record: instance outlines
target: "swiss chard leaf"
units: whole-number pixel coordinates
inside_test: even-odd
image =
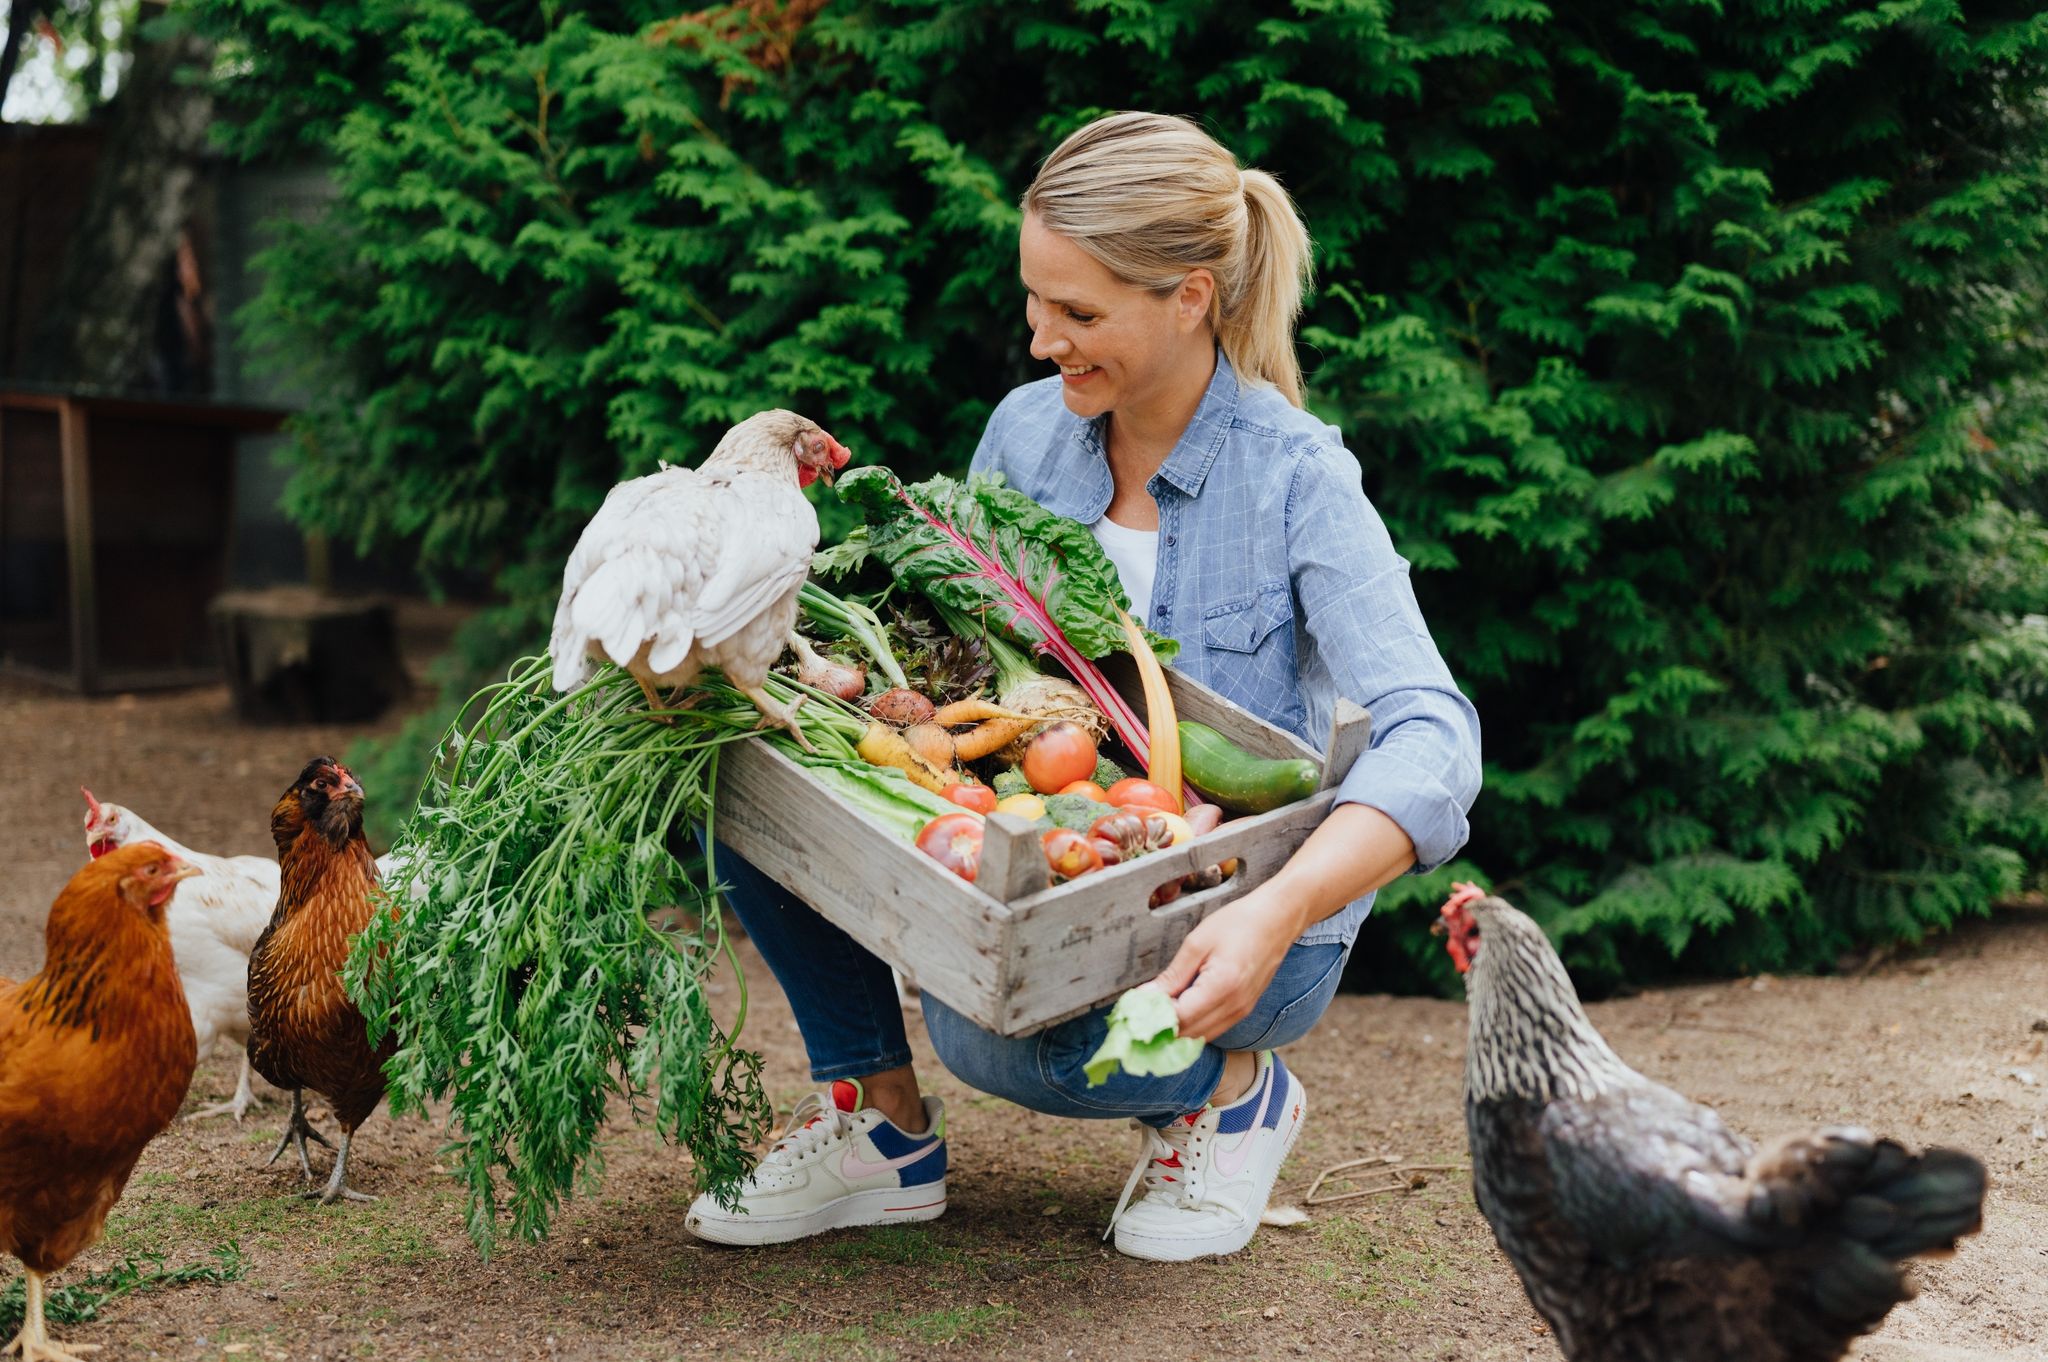
[[[998,478],[976,477],[965,482],[941,476],[907,487],[886,467],[866,467],[844,474],[837,483],[841,497],[862,509],[868,523],[867,550],[885,561],[897,578],[937,601],[975,615],[1019,645],[1045,653],[1062,637],[1081,657],[1094,660],[1125,647],[1117,611],[1130,607],[1114,567],[1085,526],[1046,510]],[[1148,633],[1147,639],[1162,662],[1170,661],[1179,647],[1173,640]]]
[[[1171,1076],[1185,1071],[1200,1057],[1205,1043],[1198,1037],[1178,1037],[1174,1002],[1163,992],[1149,983],[1123,993],[1109,1015],[1107,1036],[1094,1055],[1083,1065],[1090,1087],[1104,1083],[1119,1066],[1134,1076]]]

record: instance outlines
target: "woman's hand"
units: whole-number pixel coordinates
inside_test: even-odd
[[[1276,887],[1277,881],[1268,881],[1211,914],[1192,930],[1156,984],[1176,1000],[1179,1035],[1213,1039],[1247,1016],[1271,982],[1288,950],[1308,924],[1298,909]]]
[[[1156,983],[1176,1001],[1180,1035],[1214,1039],[1249,1014],[1297,937],[1356,898],[1390,882],[1414,863],[1414,847],[1407,834],[1382,811],[1357,802],[1339,805],[1274,877],[1204,919],[1189,935]]]

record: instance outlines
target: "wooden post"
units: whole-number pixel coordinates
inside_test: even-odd
[[[985,818],[983,846],[975,884],[1000,902],[1008,903],[1049,888],[1051,876],[1050,866],[1045,857],[1039,832],[1032,823],[1009,814],[994,813]]]
[[[65,397],[59,405],[61,475],[67,545],[73,674],[80,691],[91,694],[98,681],[99,660],[87,410],[79,400]]]
[[[1338,697],[1333,717],[1332,729],[1319,786],[1319,790],[1330,790],[1341,784],[1357,760],[1368,747],[1372,732],[1372,724],[1369,712],[1346,697]]]

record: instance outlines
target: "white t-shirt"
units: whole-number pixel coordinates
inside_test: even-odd
[[[1133,529],[1114,522],[1105,514],[1090,526],[1091,532],[1116,569],[1127,595],[1132,599],[1132,617],[1142,624],[1150,617],[1156,570],[1158,532]]]

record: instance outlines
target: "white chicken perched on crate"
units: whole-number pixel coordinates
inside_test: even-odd
[[[796,704],[781,705],[762,688],[786,644],[805,657],[811,650],[794,630],[799,598],[820,535],[816,514],[801,489],[818,476],[829,482],[851,454],[814,422],[788,410],[760,412],[730,429],[698,469],[671,466],[616,486],[582,534],[566,565],[551,640],[555,689],[568,692],[588,678],[592,658],[607,658],[634,674],[652,707],[664,708],[655,690],[686,687],[705,666],[714,666],[760,710],[764,722],[785,727],[803,741],[795,722]]]

